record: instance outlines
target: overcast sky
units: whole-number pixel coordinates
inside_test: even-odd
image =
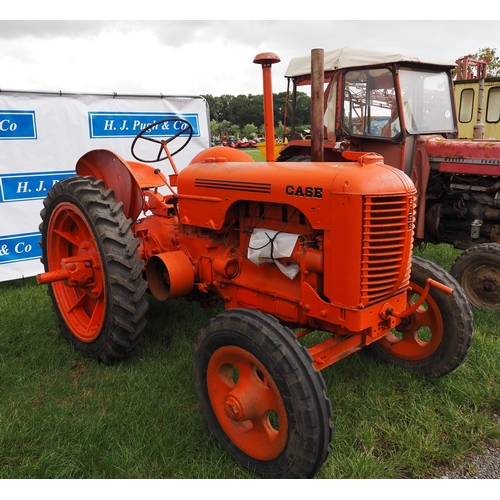
[[[273,66],[273,92],[286,91],[285,71],[291,57],[309,55],[312,48],[335,49],[345,46],[402,53],[411,56],[455,60],[485,47],[496,48],[500,54],[500,33],[498,21],[462,20],[389,21],[383,20],[367,21],[263,20],[168,20],[152,21],[127,19],[128,10],[116,10],[123,20],[56,20],[55,11],[45,10],[40,19],[20,20],[16,11],[0,20],[0,90],[30,90],[98,93],[186,95],[262,94],[261,68],[252,61],[259,52],[275,52],[282,62]],[[265,12],[253,3],[211,3],[210,6],[220,7],[228,16],[256,18]],[[353,14],[362,10],[363,1],[343,4]],[[164,6],[158,18],[165,17],[170,3],[165,0],[152,7]],[[97,16],[113,15],[106,10],[88,14],[87,19]],[[134,1],[136,9],[154,4],[146,0],[143,4]],[[156,17],[154,8],[147,8],[148,17]],[[280,2],[281,9],[285,11],[290,2]],[[298,2],[304,8],[308,8],[307,2]],[[500,11],[491,17],[499,18]],[[27,5],[22,1],[19,9]]]

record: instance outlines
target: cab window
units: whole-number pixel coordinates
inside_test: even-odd
[[[459,121],[462,123],[469,123],[472,119],[473,112],[474,94],[474,89],[463,89],[460,95],[459,116]]]
[[[393,137],[400,133],[399,115],[396,103],[396,96],[392,72],[386,69],[371,69],[369,70],[355,70],[346,72],[344,78],[344,95],[343,126],[350,135],[359,135],[385,137]]]
[[[411,134],[427,133],[453,132],[455,128],[452,100],[451,82],[447,72],[430,70],[424,71],[412,68],[400,68],[400,81],[406,130]]]
[[[486,117],[486,121],[489,123],[498,123],[500,120],[500,87],[491,87],[488,93]]]

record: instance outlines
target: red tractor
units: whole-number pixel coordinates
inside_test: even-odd
[[[432,262],[412,256],[415,214],[415,186],[405,173],[384,163],[380,154],[346,152],[346,162],[255,162],[244,152],[221,147],[210,148],[197,155],[188,166],[178,172],[172,157],[191,137],[190,123],[177,120],[178,135],[162,140],[147,134],[156,123],[145,129],[133,140],[132,155],[136,161],[126,161],[107,149],[87,152],[76,164],[76,175],[54,185],[44,202],[41,227],[44,273],[37,276],[38,283],[46,283],[64,336],[82,354],[108,364],[124,358],[136,347],[146,325],[147,291],[159,301],[182,297],[209,307],[221,300],[225,307],[200,330],[194,349],[195,389],[210,432],[237,461],[263,477],[313,477],[327,458],[332,433],[331,406],[320,370],[366,346],[379,359],[431,377],[447,375],[463,362],[473,339],[473,317],[469,303],[455,279]],[[263,53],[254,61],[263,65],[265,83],[269,79],[272,56]],[[168,159],[174,172],[168,177],[149,164]],[[138,150],[141,144],[159,148],[148,158]],[[272,123],[267,104],[266,123]],[[185,143],[172,152],[175,142]]]
[[[500,140],[457,139],[458,132],[451,70],[457,65],[453,62],[425,61],[404,55],[343,48],[325,53],[319,49],[317,55],[295,58],[291,60],[285,75],[288,79],[291,109],[288,120],[291,125],[288,144],[282,148],[278,161],[314,160],[332,162],[342,161],[343,151],[380,153],[387,163],[403,171],[413,179],[417,189],[417,211],[415,243],[446,243],[465,251],[458,256],[450,271],[462,286],[472,304],[485,311],[500,311],[500,199]],[[295,131],[295,104],[298,89],[311,84],[318,90],[311,93],[312,107],[318,110],[313,117],[311,140],[304,140]],[[491,112],[486,119],[499,121],[498,102],[495,113]],[[311,60],[315,62],[316,74],[312,69]]]

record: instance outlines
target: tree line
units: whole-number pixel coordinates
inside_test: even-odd
[[[223,135],[252,138],[259,134],[263,134],[264,128],[263,95],[241,94],[236,96],[228,95],[214,96],[210,94],[202,95],[208,103],[210,114],[211,137],[219,137]],[[296,127],[298,131],[310,127],[310,98],[306,93],[298,92],[297,98]],[[273,102],[275,135],[279,137],[283,136],[284,118],[286,103],[286,92],[273,94]],[[291,120],[287,119],[287,127],[289,128]]]

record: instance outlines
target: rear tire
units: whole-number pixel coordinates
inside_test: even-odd
[[[323,377],[314,367],[312,359],[307,350],[298,343],[293,333],[272,317],[253,310],[241,309],[231,309],[223,312],[209,321],[200,331],[194,350],[194,365],[195,387],[200,402],[201,410],[211,433],[232,456],[248,469],[264,477],[275,478],[308,478],[314,476],[327,458],[332,435],[330,402],[326,395]]]
[[[480,310],[491,312],[496,312],[500,311],[500,245],[493,243],[486,243],[473,246],[467,249],[456,258],[452,265],[450,272],[459,283],[472,304]]]
[[[463,361],[470,347],[473,336],[473,314],[469,303],[461,287],[451,275],[435,264],[415,256],[412,260],[412,267],[408,300],[409,306],[417,300],[424,288],[427,278],[431,278],[453,289],[453,294],[449,295],[431,286],[429,294],[423,304],[396,329],[394,329],[382,339],[368,346],[368,351],[375,355],[378,359],[430,377],[440,377],[456,369]]]
[[[136,347],[146,323],[144,317],[148,304],[144,296],[147,285],[142,276],[143,261],[139,257],[137,251],[139,243],[132,233],[131,222],[123,213],[123,204],[115,201],[112,190],[106,190],[103,181],[97,181],[93,178],[76,176],[63,180],[52,187],[44,201],[44,208],[41,213],[42,222],[39,227],[41,234],[42,261],[46,272],[60,269],[62,259],[82,255],[91,255],[95,264],[93,268],[94,287],[68,286],[61,280],[48,284],[48,291],[64,337],[71,344],[83,355],[108,364],[124,358]]]

